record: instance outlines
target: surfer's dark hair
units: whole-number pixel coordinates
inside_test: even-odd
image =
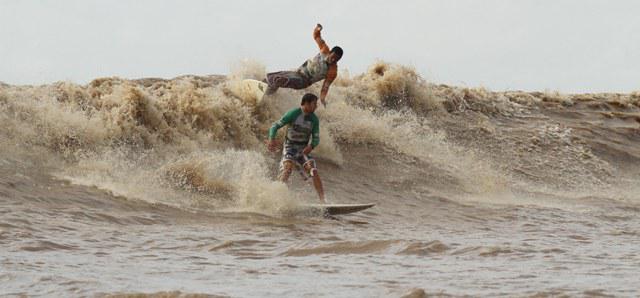
[[[337,56],[342,57],[343,55],[343,51],[341,47],[337,46],[336,46],[331,49],[331,52],[336,54]]]
[[[319,98],[315,95],[311,93],[307,93],[302,97],[301,101],[301,105],[303,105],[310,102],[317,101],[318,99]]]

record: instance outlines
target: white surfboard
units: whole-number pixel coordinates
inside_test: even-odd
[[[301,206],[303,212],[313,214],[339,215],[352,213],[364,210],[376,205],[373,203],[367,203],[363,204],[305,204]]]
[[[268,85],[261,81],[250,79],[245,79],[238,83],[237,88],[231,88],[232,93],[236,96],[243,98],[250,97],[254,97],[256,104],[260,103],[267,89]]]

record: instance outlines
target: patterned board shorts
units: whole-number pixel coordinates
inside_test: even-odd
[[[286,88],[298,89],[302,89],[306,88],[310,85],[309,80],[300,73],[296,71],[281,71],[267,74],[266,82],[269,86],[266,94],[271,94],[281,87]]]
[[[311,155],[306,155],[302,153],[306,145],[301,145],[285,144],[283,150],[283,155],[281,163],[281,167],[284,167],[284,162],[288,160],[293,161],[298,170],[303,171],[306,164],[310,164],[311,168],[316,168],[316,163],[314,159]]]

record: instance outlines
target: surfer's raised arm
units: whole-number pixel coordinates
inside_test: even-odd
[[[330,50],[326,43],[322,38],[321,36],[321,32],[323,28],[321,24],[317,24],[313,32],[313,37],[317,44],[319,48],[321,53],[325,54],[329,54]]]

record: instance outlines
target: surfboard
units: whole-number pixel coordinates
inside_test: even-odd
[[[363,204],[306,204],[302,205],[302,211],[314,214],[339,215],[348,214],[361,211],[375,206],[375,203],[367,203]]]
[[[230,89],[234,95],[242,98],[246,98],[248,96],[255,97],[256,104],[260,102],[264,96],[268,86],[267,84],[261,81],[250,79],[245,79],[238,83],[237,87]]]

